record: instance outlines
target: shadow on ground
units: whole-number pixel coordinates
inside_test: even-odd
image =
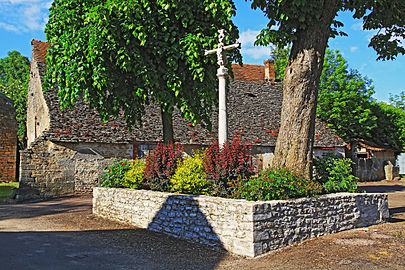
[[[405,207],[394,207],[389,209],[390,215],[389,223],[390,222],[404,222],[405,220]]]
[[[405,191],[405,185],[368,185],[366,186],[359,186],[359,189],[364,190],[368,193],[390,193],[398,191]]]
[[[83,269],[90,270],[95,269],[99,270],[108,269],[214,269],[221,260],[225,253],[212,250],[201,245],[193,244],[161,234],[140,229],[130,230],[122,230],[84,231],[40,232],[0,232],[0,253],[1,269],[50,269],[54,270],[63,269]]]
[[[24,219],[43,216],[63,213],[70,212],[82,211],[83,208],[91,207],[91,201],[86,202],[66,201],[66,198],[60,198],[62,199],[57,199],[46,201],[35,202],[19,204],[0,204],[0,221],[8,219],[13,219],[17,218]]]

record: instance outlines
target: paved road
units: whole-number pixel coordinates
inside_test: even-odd
[[[248,259],[232,255],[225,252],[212,250],[197,244],[193,244],[158,233],[120,224],[95,217],[91,213],[91,197],[74,197],[42,202],[19,204],[0,205],[0,270],[17,269],[70,269],[100,270],[107,269],[273,269],[405,269],[405,182],[387,183],[365,183],[365,190],[385,192],[389,194],[390,206],[394,223],[373,226],[365,229],[348,231],[308,240],[255,259]]]
[[[33,203],[6,205],[0,205],[0,270],[15,269],[21,270],[28,269],[70,269],[99,270],[108,269],[213,269],[222,258],[228,256],[225,252],[211,250],[201,245],[195,245],[164,235],[94,217],[91,213],[91,197],[74,197],[51,201]]]

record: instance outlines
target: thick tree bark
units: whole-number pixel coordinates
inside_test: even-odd
[[[310,27],[304,31],[296,31],[297,38],[294,42],[291,51],[289,62],[286,68],[285,73],[283,87],[283,101],[279,134],[277,140],[275,150],[275,156],[272,163],[272,167],[287,167],[305,171],[310,178],[312,171],[312,157],[314,137],[316,112],[319,82],[323,66],[324,56],[330,32],[330,26],[336,14],[336,0],[321,0],[320,3],[324,7],[322,16],[320,19],[321,24]]]
[[[172,117],[172,113],[167,110],[163,110],[165,109],[161,107],[161,114],[163,129],[163,139],[165,143],[172,142],[174,142],[173,127]]]

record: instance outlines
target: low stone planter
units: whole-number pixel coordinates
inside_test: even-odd
[[[324,195],[319,197],[277,201],[259,201],[255,202],[206,196],[182,195],[144,190],[121,189],[96,187],[93,191],[93,213],[102,217],[131,224],[139,227],[167,234],[175,237],[194,241],[215,247],[223,248],[235,254],[253,257],[303,240],[339,231],[381,223],[389,217],[387,194],[363,194],[343,193]]]

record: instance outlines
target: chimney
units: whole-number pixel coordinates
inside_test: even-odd
[[[265,72],[265,81],[268,82],[275,82],[276,77],[275,75],[275,71],[274,60],[266,60],[265,62],[264,60]]]

